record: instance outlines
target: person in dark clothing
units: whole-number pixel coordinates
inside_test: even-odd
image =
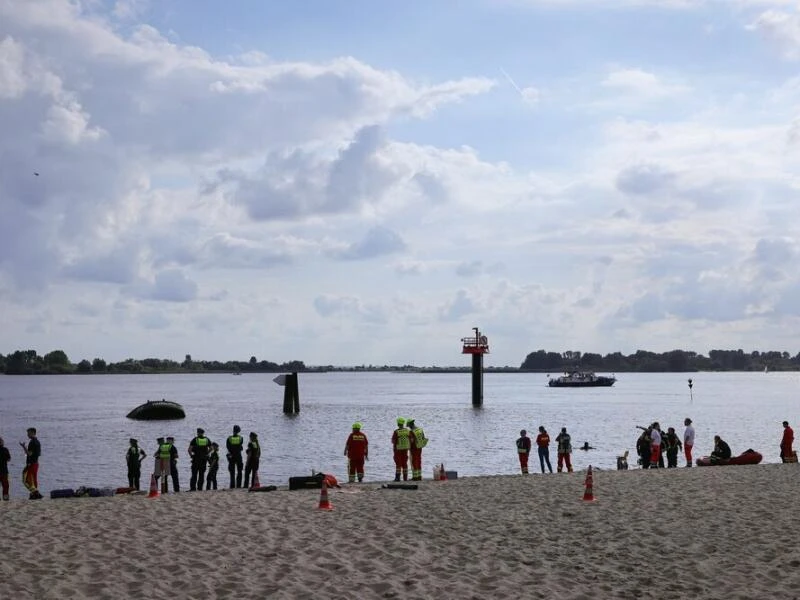
[[[679,437],[676,433],[674,427],[669,427],[667,432],[664,438],[664,442],[666,450],[667,462],[667,468],[677,468],[678,454],[682,447],[682,443]]]
[[[639,458],[639,462],[643,469],[648,469],[650,464],[651,446],[650,430],[651,429],[639,426],[643,431],[636,443],[636,447]]]
[[[254,483],[259,466],[261,451],[256,432],[250,432],[249,436],[249,440],[246,452],[247,458],[245,466],[244,481],[244,486],[245,488],[249,487],[250,476],[252,475]]]
[[[2,501],[9,501],[9,481],[8,477],[9,473],[8,468],[8,464],[11,459],[10,452],[4,444],[4,440],[0,437],[0,483],[2,486]]]
[[[178,451],[175,445],[173,435],[166,438],[166,443],[170,445],[170,470],[173,486],[173,491],[176,493],[180,491],[179,480],[179,476],[177,464],[178,458]]]
[[[126,452],[127,474],[129,487],[139,491],[140,488],[141,463],[147,456],[144,450],[138,447],[138,441],[132,437],[129,441],[130,445]]]
[[[211,442],[204,434],[204,430],[198,427],[196,437],[191,440],[188,450],[191,460],[191,468],[190,491],[198,490],[202,492],[206,469],[208,462],[208,458]]]
[[[714,438],[715,445],[710,457],[713,462],[718,462],[721,460],[726,460],[731,458],[732,454],[730,447],[719,435],[715,435]]]
[[[219,466],[219,445],[215,442],[211,444],[211,450],[208,456],[208,473],[206,481],[206,490],[212,489],[217,490],[217,474]]]
[[[528,465],[528,460],[531,449],[531,441],[527,434],[526,430],[520,430],[520,436],[516,441],[516,446],[522,475],[523,474],[529,474]]]
[[[236,424],[233,428],[233,434],[227,438],[226,445],[227,450],[228,468],[230,475],[230,488],[241,488],[242,482],[244,439],[240,432],[241,428]]]
[[[41,446],[37,436],[36,428],[27,428],[27,434],[29,441],[27,445],[23,442],[19,442],[26,454],[26,465],[23,470],[23,481],[26,487],[30,491],[29,499],[43,499],[38,489],[38,478],[39,458],[41,454]]]

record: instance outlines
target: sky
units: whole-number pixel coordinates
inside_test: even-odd
[[[800,0],[310,0],[286,2],[258,0],[0,0],[0,352],[63,349],[72,360],[144,358],[303,361],[308,365],[469,366],[460,343],[477,326],[490,342],[486,366],[518,366],[533,350],[611,352],[727,349],[800,351]]]

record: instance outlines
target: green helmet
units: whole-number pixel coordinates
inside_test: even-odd
[[[401,426],[405,425],[406,421],[404,418],[400,417],[397,418],[397,423],[400,427]]]
[[[353,424],[352,427],[354,430],[360,430],[362,426],[360,422],[357,422]]]

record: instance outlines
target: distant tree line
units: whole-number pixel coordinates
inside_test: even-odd
[[[64,350],[55,350],[41,356],[34,350],[18,350],[5,356],[0,353],[0,372],[11,375],[48,374],[73,374],[110,373],[133,374],[158,373],[232,372],[298,372],[307,370],[302,361],[291,361],[280,364],[264,360],[258,361],[253,355],[248,361],[197,361],[187,354],[183,362],[167,359],[149,358],[138,360],[130,358],[120,362],[107,362],[101,358],[95,358],[91,361],[84,359],[72,364]]]
[[[540,350],[528,354],[520,367],[487,367],[486,372],[511,372],[526,371],[555,373],[572,370],[586,370],[610,372],[681,372],[704,371],[762,371],[766,368],[772,371],[787,371],[800,370],[800,352],[793,356],[786,352],[775,351],[746,353],[739,350],[711,350],[707,357],[692,351],[674,350],[661,354],[641,350],[626,356],[619,352],[602,355],[588,352],[568,351],[562,353]],[[228,372],[309,372],[332,371],[398,371],[432,373],[467,372],[471,367],[418,367],[410,365],[394,366],[361,365],[352,367],[326,366],[307,367],[302,360],[279,363],[258,359],[252,355],[248,361],[212,361],[194,360],[188,353],[182,363],[168,359],[149,358],[138,360],[130,358],[120,362],[108,362],[101,358],[85,359],[73,364],[63,350],[55,350],[41,356],[34,350],[18,350],[5,356],[0,353],[0,373],[11,375],[42,374],[130,374]]]
[[[528,354],[519,370],[526,371],[555,372],[574,370],[585,370],[615,372],[681,372],[704,371],[784,371],[800,370],[800,353],[793,356],[787,352],[775,351],[762,352],[756,351],[746,353],[742,350],[722,350],[716,349],[710,351],[708,356],[685,350],[674,350],[662,353],[657,353],[641,350],[626,356],[619,352],[602,355],[588,352],[570,351],[560,353],[541,350]]]

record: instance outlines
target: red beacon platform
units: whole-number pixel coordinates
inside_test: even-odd
[[[463,344],[462,354],[477,354],[481,355],[489,353],[488,339],[485,335],[481,335],[478,327],[473,328],[475,335],[472,337],[466,337],[461,340]]]

